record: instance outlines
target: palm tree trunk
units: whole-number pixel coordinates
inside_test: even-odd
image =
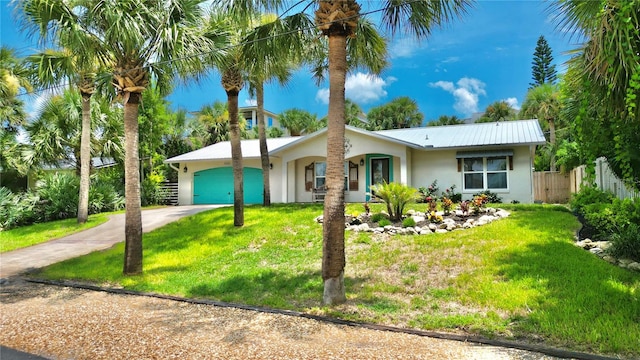
[[[344,206],[344,167],[345,149],[344,145],[345,127],[345,82],[347,66],[346,53],[346,34],[339,33],[328,36],[329,46],[329,72],[330,94],[328,117],[327,146],[327,167],[326,174],[327,192],[324,205],[322,275],[324,283],[323,303],[329,305],[344,303],[346,299],[344,283],[345,251]]]
[[[267,207],[271,205],[270,194],[270,177],[269,173],[270,169],[269,163],[270,165],[267,143],[266,131],[264,119],[264,85],[261,81],[259,84],[255,84],[256,89],[257,107],[259,142],[262,169],[263,173],[263,206]]]
[[[77,222],[80,224],[86,223],[88,216],[88,206],[89,200],[91,153],[90,145],[91,125],[90,102],[91,98],[91,94],[82,93],[81,99],[82,103],[82,117],[81,134],[80,157],[80,177],[79,196]]]
[[[140,93],[129,93],[129,97],[124,106],[125,150],[125,206],[126,210],[125,217],[125,246],[124,273],[126,275],[141,274],[143,257],[140,188],[138,129],[138,108],[141,97]]]
[[[555,172],[556,170],[556,161],[555,157],[556,147],[556,139],[555,120],[552,118],[548,119],[548,120],[550,135],[551,152],[550,159],[550,171]]]
[[[229,123],[230,140],[232,155],[232,164],[234,180],[234,225],[239,227],[244,225],[243,172],[242,156],[240,134],[240,130],[238,120],[238,91],[234,90],[226,91],[228,99]]]

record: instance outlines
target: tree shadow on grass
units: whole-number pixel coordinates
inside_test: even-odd
[[[574,245],[571,234],[557,234],[557,226],[547,230],[544,223],[552,219],[537,217],[520,216],[512,219],[515,225],[540,233],[540,241],[528,244],[524,250],[504,252],[497,255],[496,262],[499,267],[499,275],[506,281],[518,281],[536,289],[537,296],[526,306],[530,308],[530,313],[517,321],[516,327],[527,333],[535,333],[560,344],[569,343],[591,351],[618,352],[626,353],[635,349],[635,354],[639,354],[640,344],[640,274],[619,268],[606,262]]]

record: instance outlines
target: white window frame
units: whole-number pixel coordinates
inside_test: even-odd
[[[509,174],[509,156],[486,156],[482,157],[478,156],[470,156],[461,159],[462,163],[462,176],[463,192],[470,193],[488,190],[495,192],[509,192],[510,187]],[[488,187],[488,174],[497,174],[499,173],[504,173],[506,178],[506,188],[492,188]],[[482,188],[467,188],[466,177],[464,177],[469,174],[482,174]],[[470,171],[466,170],[464,161],[472,159],[482,159],[482,170]],[[504,163],[505,165],[503,170],[489,170],[487,165],[490,159],[504,159]]]
[[[316,161],[314,164],[314,181],[313,183],[316,188],[318,183],[317,180],[319,178],[324,178],[325,180],[324,184],[326,185],[326,161]],[[345,192],[349,192],[349,161],[345,161],[344,164],[345,183],[344,181],[345,188]],[[319,164],[324,164],[325,168],[325,175],[323,176],[318,176],[316,171],[318,163]]]

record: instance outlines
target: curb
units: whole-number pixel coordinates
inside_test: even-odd
[[[554,357],[585,360],[613,360],[617,358],[588,353],[567,350],[546,346],[506,340],[491,339],[478,336],[462,335],[389,326],[346,320],[311,314],[290,310],[285,310],[231,303],[213,300],[199,299],[193,299],[155,293],[131,291],[130,290],[104,287],[83,283],[67,281],[56,281],[32,278],[23,278],[26,282],[88,290],[123,295],[141,296],[201,305],[208,305],[226,308],[233,308],[257,312],[275,314],[309,319],[332,324],[363,328],[373,330],[408,334],[439,339],[473,343],[534,352]]]

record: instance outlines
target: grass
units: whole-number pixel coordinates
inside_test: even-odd
[[[322,205],[285,204],[265,208],[250,206],[245,208],[245,227],[234,228],[232,208],[221,208],[186,218],[144,235],[145,262],[144,275],[122,277],[123,245],[50,266],[36,276],[54,279],[73,279],[137,290],[303,311],[347,319],[423,329],[472,333],[490,337],[527,340],[576,350],[627,356],[640,356],[640,275],[611,265],[572,244],[578,222],[565,208],[535,205],[502,205],[513,213],[509,218],[468,230],[422,236],[375,236],[369,233],[346,233],[347,264],[345,274],[348,303],[334,307],[321,307],[322,287],[321,272],[322,226],[312,220],[322,212]],[[347,213],[362,212],[362,204],[348,205]],[[383,209],[379,204],[371,204],[374,212]],[[421,211],[423,203],[408,207]]]
[[[100,225],[108,220],[109,213],[102,213],[89,216],[88,221],[83,224],[78,224],[76,218],[54,221],[16,228],[4,231],[0,231],[0,253],[6,252],[23,248],[38,244],[54,239],[59,238],[91,228]]]

